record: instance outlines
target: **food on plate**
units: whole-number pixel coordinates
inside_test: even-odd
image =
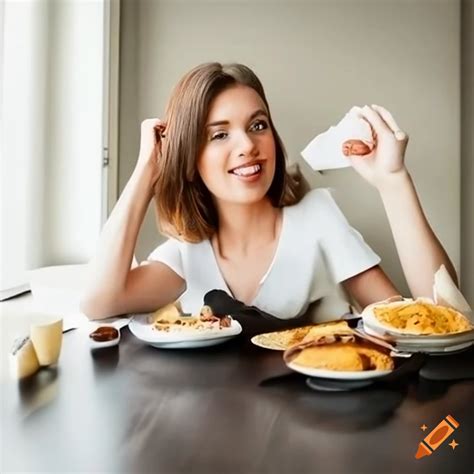
[[[215,315],[211,307],[205,304],[201,309],[199,317],[201,321],[205,322],[209,322],[218,323],[220,327],[231,327],[232,318],[228,315]]]
[[[219,330],[230,327],[232,322],[231,316],[215,314],[210,306],[203,306],[200,311],[200,314],[195,316],[183,314],[177,306],[173,305],[169,305],[155,312],[152,316],[152,326],[154,330],[165,332],[186,331],[196,331]]]
[[[383,304],[376,304],[372,306],[371,310],[377,321],[384,326],[390,329],[394,329],[403,333],[419,335],[438,334],[450,334],[468,331],[474,329],[473,325],[470,322],[463,314],[453,309],[435,304],[424,299],[413,300]]]
[[[377,345],[362,338],[354,334],[333,334],[319,337],[313,340],[293,347],[284,352],[284,361],[311,368],[338,371],[393,370],[394,363],[388,349]]]
[[[251,340],[255,345],[265,348],[275,350],[285,350],[293,345],[298,344],[304,337],[312,326],[303,326],[298,328],[259,334],[253,337]]]
[[[148,317],[148,322],[153,325],[157,320],[171,321],[175,319],[180,317],[182,313],[180,307],[177,302],[175,303],[171,303],[157,310]]]
[[[253,337],[252,341],[255,345],[269,349],[278,350],[285,350],[292,346],[319,336],[336,333],[334,332],[343,333],[348,332],[353,334],[346,321],[339,320],[315,325],[309,325],[286,330],[260,334]]]
[[[348,325],[347,321],[341,320],[339,321],[334,321],[326,323],[319,324],[311,326],[309,330],[304,337],[300,342],[303,343],[314,340],[322,336],[327,336],[337,334],[341,336],[348,335],[352,335],[353,331]]]

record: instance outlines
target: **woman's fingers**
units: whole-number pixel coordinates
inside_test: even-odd
[[[151,159],[155,160],[161,151],[161,144],[163,136],[163,132],[166,126],[165,122],[157,118],[150,118],[142,121],[141,126],[140,151],[139,152],[139,162],[148,161]]]
[[[401,129],[398,125],[393,116],[388,110],[381,106],[373,104],[372,108],[379,113],[379,114],[391,129],[395,136],[399,140],[403,140],[407,138],[407,134],[401,130]]]
[[[166,125],[160,124],[154,126],[155,136],[156,143],[157,142],[161,141],[161,139],[165,138],[165,132],[164,134],[165,126]]]
[[[147,119],[144,119],[141,124],[142,128],[149,128],[151,127],[164,125],[164,122],[161,120],[157,118],[151,118]]]
[[[142,122],[142,134],[147,134],[149,129],[154,131],[154,137],[156,143],[160,142],[163,137],[163,133],[166,125],[163,121],[157,118],[152,118],[146,119]]]
[[[358,112],[361,116],[367,120],[375,131],[378,137],[389,134],[393,133],[388,125],[379,114],[375,110],[368,106],[363,106],[365,107],[360,108]]]

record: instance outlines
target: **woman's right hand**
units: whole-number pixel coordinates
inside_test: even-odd
[[[147,167],[151,165],[153,169],[157,171],[157,164],[159,157],[161,154],[161,138],[166,126],[164,122],[157,118],[152,118],[148,119],[145,119],[141,124],[140,148],[138,157],[137,166],[142,167]]]

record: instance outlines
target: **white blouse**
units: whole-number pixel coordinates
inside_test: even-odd
[[[296,205],[283,207],[283,220],[278,245],[273,259],[260,284],[252,305],[281,319],[288,319],[300,316],[306,312],[310,304],[318,301],[318,315],[312,319],[318,321],[338,318],[350,309],[345,297],[339,283],[378,264],[381,259],[366,243],[358,231],[351,227],[327,189],[313,189]],[[197,243],[182,242],[175,239],[170,239],[157,247],[148,257],[148,261],[160,261],[168,266],[186,281],[187,289],[180,299],[184,312],[197,313],[202,305],[204,294],[213,289],[221,289],[232,295],[219,269],[211,242],[207,240]]]

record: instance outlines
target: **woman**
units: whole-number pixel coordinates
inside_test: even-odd
[[[378,265],[380,259],[348,223],[327,190],[313,190],[302,196],[302,182],[298,183],[286,172],[284,148],[273,124],[262,85],[252,71],[243,65],[208,63],[196,67],[182,78],[171,97],[164,122],[155,118],[142,122],[140,150],[136,168],[102,231],[97,254],[91,263],[91,284],[82,301],[82,311],[93,320],[131,312],[150,312],[181,297],[185,311],[197,312],[205,292],[216,288],[225,290],[236,299],[285,320],[302,315],[310,304],[331,295],[339,283],[361,307],[400,293]],[[424,216],[411,178],[404,164],[404,156],[408,139],[387,110],[375,105],[360,109],[361,115],[370,123],[377,136],[377,145],[370,155],[349,157],[355,170],[380,191],[406,278],[413,296],[432,296],[433,274],[443,263],[456,281],[454,268]],[[161,231],[172,237],[152,253],[144,264],[131,268],[138,233],[148,206],[154,196]]]

